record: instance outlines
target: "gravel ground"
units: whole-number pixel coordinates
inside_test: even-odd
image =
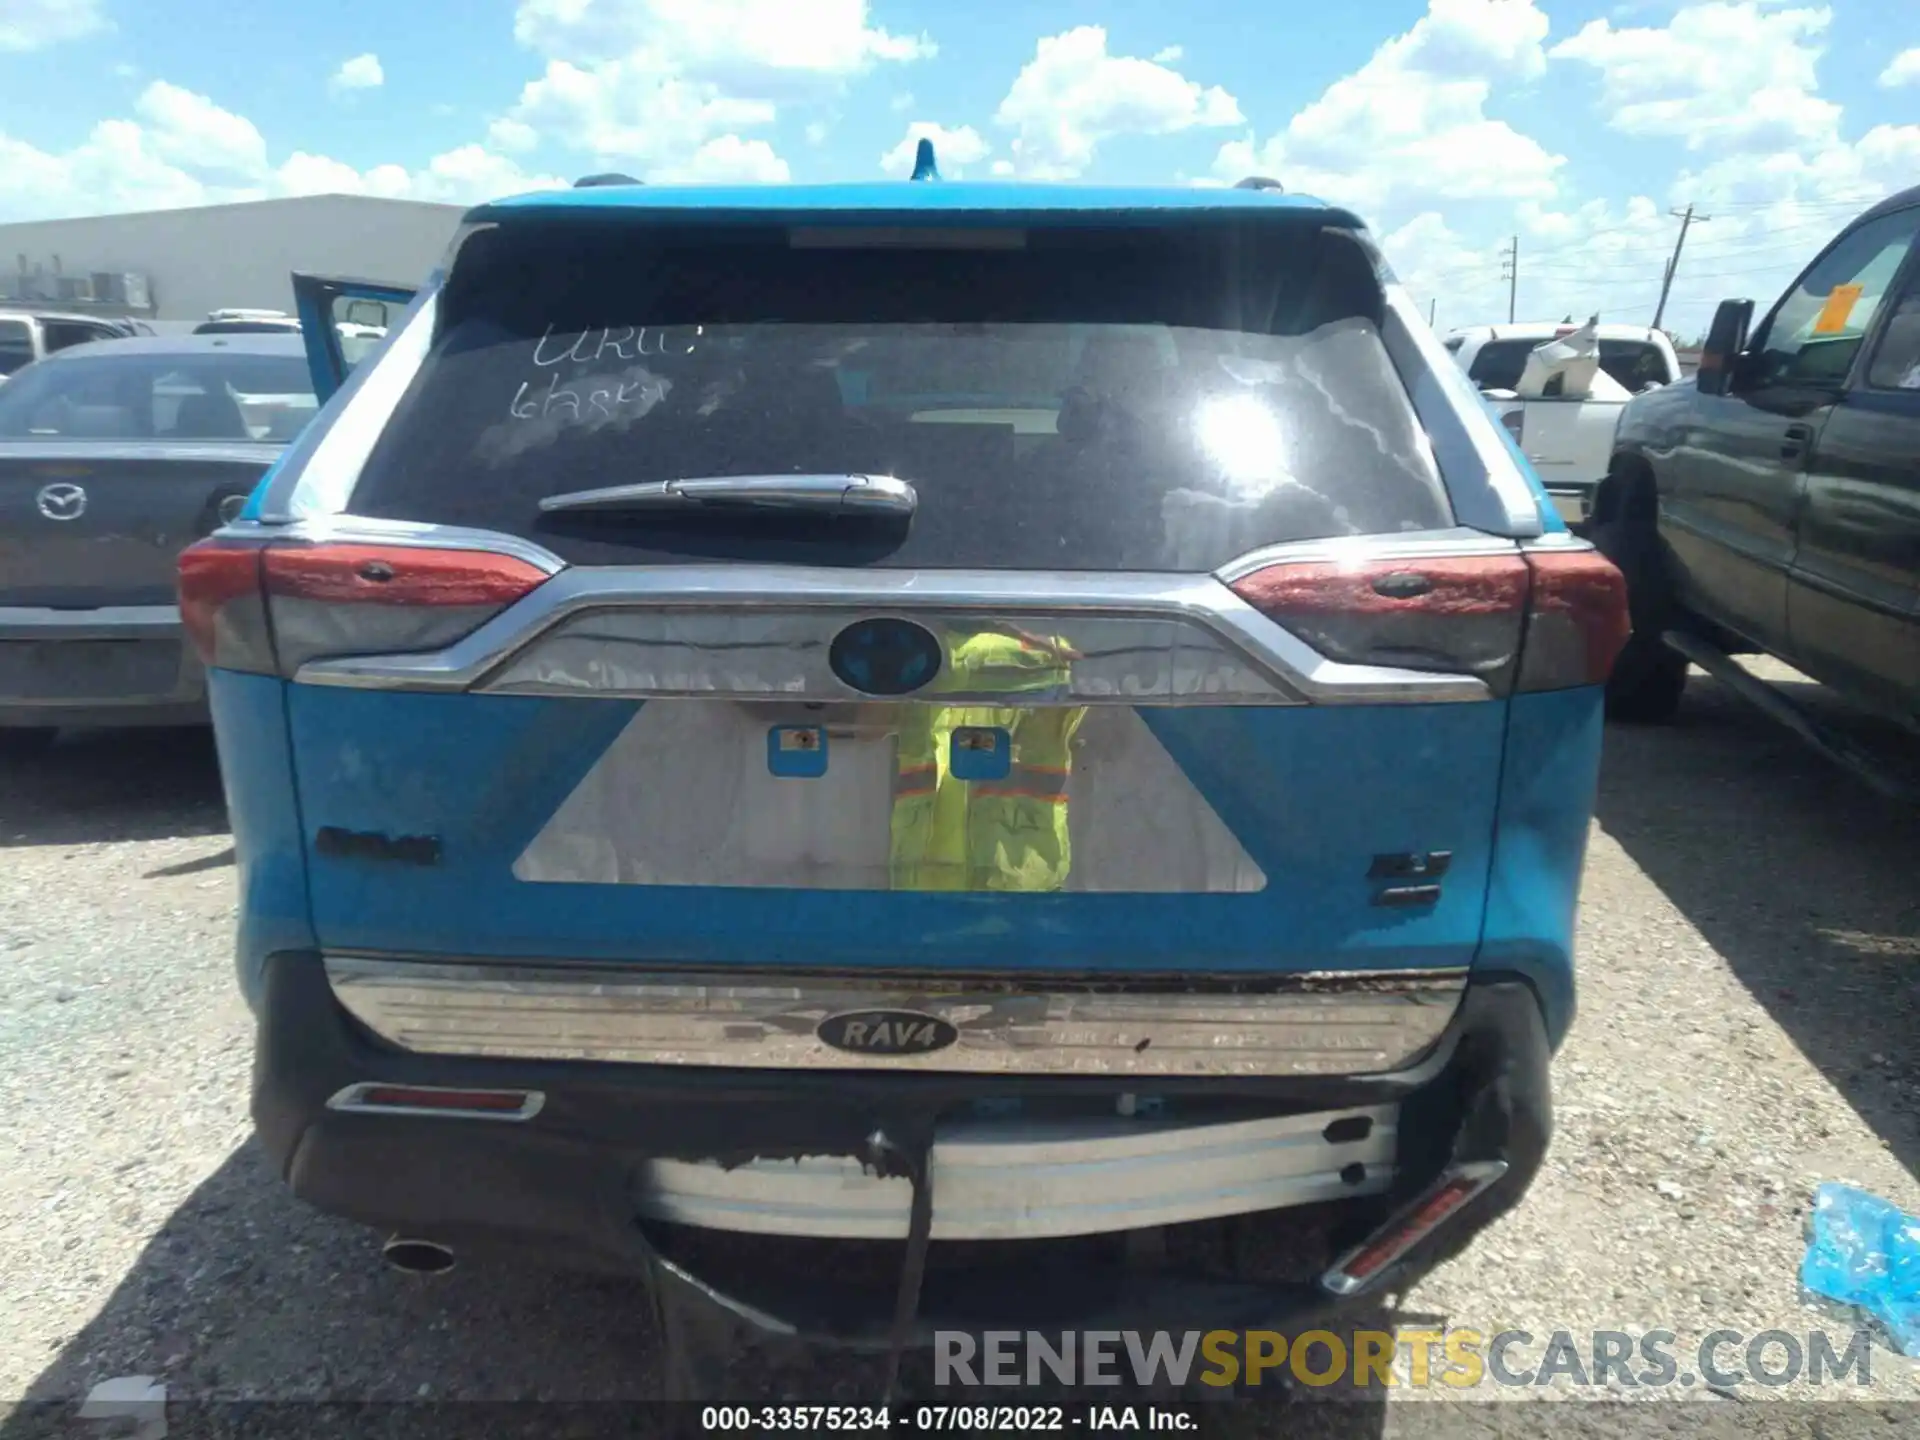
[[[162,1377],[172,1395],[330,1400],[510,1397],[594,1401],[652,1395],[655,1347],[647,1308],[632,1283],[477,1264],[424,1284],[382,1270],[376,1236],[308,1212],[285,1195],[252,1148],[246,1111],[250,1026],[230,974],[231,856],[210,742],[196,733],[69,737],[47,760],[0,770],[0,1102],[11,1123],[0,1131],[0,1396],[62,1402],[59,1414],[98,1380],[134,1372]],[[1514,1364],[1533,1366],[1552,1332],[1673,1330],[1683,1371],[1705,1332],[1849,1328],[1800,1306],[1795,1279],[1812,1187],[1822,1179],[1855,1182],[1920,1213],[1920,1053],[1914,1045],[1920,936],[1920,818],[1866,792],[1699,676],[1677,726],[1610,732],[1581,923],[1582,1017],[1556,1065],[1559,1130],[1547,1169],[1517,1213],[1400,1302],[1398,1322],[1533,1332]],[[1289,1405],[1285,1433],[1532,1435],[1595,1433],[1667,1434],[1674,1408],[1630,1406],[1624,1429],[1606,1430],[1602,1406]],[[1872,1408],[1751,1404],[1810,1393],[1749,1383],[1686,1413],[1747,1437],[1781,1433],[1920,1433],[1920,1412],[1881,1407],[1920,1399],[1920,1367],[1876,1345],[1865,1392],[1850,1381],[1819,1393],[1872,1398]],[[1490,1398],[1569,1398],[1559,1381]],[[0,1440],[35,1432],[24,1410],[0,1427]],[[1715,1399],[1698,1383],[1659,1394]]]

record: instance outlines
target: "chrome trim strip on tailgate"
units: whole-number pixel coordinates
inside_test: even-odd
[[[1210,576],[1117,573],[938,570],[844,570],[774,566],[575,567],[561,572],[458,643],[436,652],[316,660],[299,667],[296,682],[361,688],[448,691],[498,688],[508,693],[560,693],[630,698],[688,695],[850,700],[865,698],[831,677],[786,675],[786,688],[771,689],[761,678],[744,685],[722,667],[680,665],[678,675],[621,678],[620,666],[594,666],[588,657],[562,657],[543,670],[540,655],[552,641],[567,649],[587,624],[598,641],[659,648],[673,642],[689,615],[720,613],[737,627],[749,611],[800,629],[788,642],[825,646],[840,628],[860,617],[899,614],[967,622],[976,628],[1053,626],[1128,621],[1159,625],[1147,644],[1178,645],[1177,636],[1200,634],[1216,654],[1230,653],[1258,671],[1262,692],[1235,694],[1230,704],[1305,704],[1438,703],[1489,699],[1492,692],[1479,677],[1340,663],[1324,657]],[[1153,703],[1154,695],[1115,694],[1112,703]],[[1060,703],[1085,704],[1091,697],[1064,697]]]
[[[1383,1105],[1342,1111],[1199,1125],[1108,1117],[1075,1121],[972,1120],[941,1127],[931,1152],[933,1240],[1023,1239],[1112,1232],[1378,1194],[1392,1184],[1398,1107]],[[714,1162],[653,1160],[642,1167],[637,1206],[649,1218],[728,1231],[818,1237],[898,1239],[906,1236],[912,1188],[905,1178],[879,1178],[853,1157],[811,1156],[796,1160],[757,1160],[727,1169]],[[1330,1140],[1329,1129],[1342,1120],[1341,1135],[1359,1131],[1358,1138]]]
[[[285,441],[120,440],[42,441],[23,439],[0,441],[0,460],[59,462],[67,466],[84,467],[98,462],[127,460],[177,463],[202,462],[269,465],[287,448]]]
[[[106,606],[77,609],[46,607],[0,606],[0,640],[168,639],[182,634],[179,608],[173,604]]]
[[[1441,1037],[1465,991],[1463,970],[1310,975],[1232,983],[1196,977],[1028,977],[776,974],[765,971],[652,972],[600,965],[455,963],[331,953],[324,962],[333,992],[346,1009],[382,1039],[415,1052],[487,1057],[765,1068],[1139,1076],[1360,1075],[1401,1069]],[[901,1056],[856,1054],[831,1047],[815,1033],[827,1018],[868,1010],[909,1012],[943,1021],[959,1033],[947,1049]]]

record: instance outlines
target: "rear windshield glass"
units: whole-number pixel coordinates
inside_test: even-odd
[[[1601,339],[1599,346],[1599,368],[1630,392],[1637,392],[1652,384],[1672,381],[1662,350],[1649,342]],[[1481,389],[1514,389],[1519,385],[1528,356],[1543,340],[1501,340],[1488,342],[1474,356],[1468,374]]]
[[[301,357],[239,354],[107,354],[72,355],[29,367],[0,387],[0,437],[13,439],[289,441],[317,410],[309,369]]]
[[[657,563],[735,559],[811,563],[1036,568],[1212,568],[1262,543],[1420,529],[1452,523],[1427,442],[1379,337],[1381,294],[1365,252],[1346,234],[1271,224],[1159,230],[1082,229],[954,237],[951,248],[850,247],[844,237],[782,230],[505,227],[470,240],[449,282],[431,354],[369,460],[351,507],[363,514],[530,534],[576,563]],[[543,496],[692,477],[794,474],[892,475],[913,484],[920,500],[911,520],[742,510],[541,513]]]

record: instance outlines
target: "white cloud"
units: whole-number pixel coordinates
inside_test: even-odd
[[[538,134],[531,126],[520,120],[503,117],[491,122],[488,129],[488,142],[496,148],[511,153],[525,153],[535,148],[539,140]]]
[[[62,42],[82,38],[110,27],[99,0],[0,0],[0,52],[32,51]]]
[[[1889,88],[1907,85],[1920,84],[1920,45],[1903,50],[1892,59],[1878,77],[1878,85]]]
[[[930,121],[915,121],[908,125],[904,138],[879,158],[882,172],[895,178],[905,178],[911,175],[919,139],[928,138],[934,143],[937,163],[944,177],[961,178],[964,167],[986,159],[992,147],[973,127],[963,126],[951,129]]]
[[[587,63],[625,58],[641,51],[671,63],[679,73],[723,82],[783,71],[840,77],[862,73],[878,62],[901,62],[931,57],[938,48],[927,36],[899,36],[868,24],[868,0],[520,0],[515,15],[515,39],[540,53]]]
[[[1600,71],[1602,110],[1610,127],[1629,135],[1677,138],[1693,151],[1736,148],[1753,153],[1771,152],[1834,129],[1841,107],[1816,96],[1815,69],[1832,12],[1827,8],[1780,9],[1762,0],[1715,1],[1682,9],[1664,26],[1616,28],[1607,20],[1594,20],[1551,50],[1553,58],[1582,62]]]
[[[262,134],[250,121],[215,104],[210,98],[158,80],[143,90],[134,107],[146,126],[153,153],[189,170],[224,172],[245,176],[258,176],[267,170],[267,146]]]
[[[925,36],[900,36],[870,23],[868,0],[520,0],[515,15],[515,38],[544,57],[544,73],[526,85],[508,118],[589,155],[601,166],[630,169],[659,181],[723,170],[723,177],[767,178],[786,167],[765,140],[751,141],[742,133],[771,125],[785,105],[833,98],[852,78],[883,65],[927,58],[938,48]]]
[[[815,120],[807,124],[804,133],[806,142],[811,146],[817,147],[825,143],[831,130],[831,125],[823,120]]]
[[[995,176],[1003,178],[1014,176],[1015,168],[1011,161],[1004,159],[998,159],[992,162],[990,173]]]
[[[773,102],[726,95],[710,85],[689,81],[637,57],[582,67],[558,58],[549,62],[542,77],[526,85],[509,118],[593,155],[599,168],[637,168],[652,180],[679,173],[708,142],[727,134],[770,124],[778,113]]]
[[[343,62],[329,80],[329,88],[336,93],[376,88],[384,85],[384,72],[376,53],[368,52],[353,57]]]
[[[1250,137],[1223,145],[1213,167],[1217,176],[1231,181],[1252,173],[1272,175],[1288,188],[1354,206],[1369,217],[1442,203],[1552,196],[1564,159],[1485,109],[1496,84],[1536,79],[1545,68],[1546,17],[1532,0],[1430,0],[1428,12],[1407,31],[1383,43],[1359,70],[1336,81],[1263,144]]]
[[[275,162],[260,131],[248,120],[189,90],[156,80],[136,100],[134,117],[99,121],[80,143],[62,152],[47,151],[0,132],[0,220],[32,219],[190,206],[319,193],[354,193],[464,203],[565,184],[560,178],[525,171],[515,160],[474,143],[438,155],[416,170],[388,162],[363,170],[331,157],[296,150]]]
[[[892,96],[889,102],[889,109],[895,113],[904,113],[913,108],[915,101],[914,95],[909,92],[899,92]]]
[[[1015,131],[1012,160],[1019,174],[1038,179],[1070,178],[1086,170],[1102,140],[1124,134],[1164,135],[1199,127],[1220,127],[1243,122],[1236,99],[1221,87],[1204,87],[1154,60],[1110,55],[1103,27],[1083,26],[1038,41],[1034,58],[1019,72],[996,114],[996,123]]]
[[[1184,47],[1176,44],[1167,46],[1153,54],[1151,58],[1154,63],[1165,65],[1170,65],[1180,60],[1184,54]]]
[[[1836,224],[1847,208],[1909,183],[1920,163],[1920,125],[1880,125],[1850,142],[1841,132],[1842,106],[1819,95],[1817,70],[1832,12],[1826,8],[1782,8],[1764,0],[1717,0],[1678,11],[1666,25],[1619,29],[1595,20],[1552,50],[1553,57],[1592,65],[1601,75],[1601,111],[1613,127],[1632,135],[1674,139],[1701,158],[1697,167],[1683,170],[1673,185],[1673,199],[1732,209],[1715,223],[1715,241],[1744,240],[1751,248],[1775,233],[1808,234]],[[1882,83],[1895,83],[1907,56],[1900,56],[1881,74]],[[1920,49],[1912,65],[1920,79]]]
[[[706,141],[686,160],[653,168],[648,178],[658,183],[691,184],[757,183],[781,183],[790,180],[789,166],[766,141],[725,134]]]

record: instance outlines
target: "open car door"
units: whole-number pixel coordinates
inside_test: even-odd
[[[291,281],[317,400],[324,405],[339,388],[352,369],[384,340],[416,293],[413,288],[372,281],[326,277],[295,273]]]

